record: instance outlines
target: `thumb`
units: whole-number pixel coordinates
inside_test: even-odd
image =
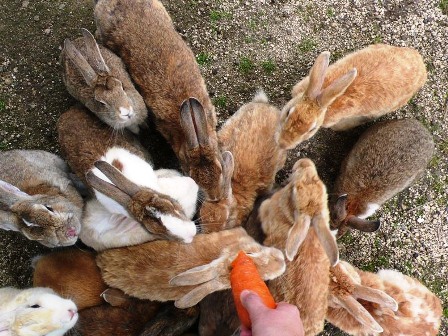
[[[242,304],[250,314],[251,315],[255,313],[259,313],[264,310],[269,309],[263,302],[261,298],[254,292],[247,290],[243,290],[240,296],[241,302]]]

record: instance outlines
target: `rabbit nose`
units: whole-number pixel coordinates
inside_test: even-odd
[[[70,227],[66,232],[67,239],[68,238],[73,238],[77,236],[77,231],[75,227]]]
[[[71,309],[68,310],[68,311],[70,319],[71,321],[76,314],[77,314],[77,310]]]
[[[133,107],[131,106],[128,108],[120,107],[120,117],[124,119],[131,119],[134,114]]]

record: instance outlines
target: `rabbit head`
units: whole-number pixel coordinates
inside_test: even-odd
[[[48,247],[65,246],[72,245],[76,242],[81,226],[77,213],[79,212],[75,205],[66,198],[58,195],[48,195],[42,194],[30,195],[24,192],[12,185],[4,181],[0,180],[0,205],[4,204],[7,210],[9,211],[16,217],[15,224],[3,226],[0,223],[0,227],[8,230],[19,231],[25,235],[29,240],[35,240]]]
[[[0,298],[3,291],[16,292],[10,301],[2,302],[3,307],[0,307],[0,335],[29,336],[61,336],[75,325],[78,319],[77,306],[70,300],[63,299],[57,295],[51,289],[38,287],[22,290],[7,288],[0,290]]]
[[[186,243],[191,242],[196,233],[196,225],[185,214],[180,204],[175,200],[169,196],[148,188],[141,187],[135,184],[123,176],[120,171],[111,165],[104,161],[97,161],[94,166],[109,179],[113,184],[109,183],[97,176],[93,169],[86,174],[86,180],[93,188],[109,197],[125,208],[132,217],[146,228],[150,234],[161,239],[176,240],[181,240]]]
[[[68,89],[71,94],[82,102],[104,122],[115,129],[119,129],[127,127],[134,131],[134,127],[138,128],[138,124],[143,122],[147,112],[143,99],[138,93],[132,85],[129,78],[123,79],[128,76],[125,72],[125,68],[121,61],[114,55],[110,52],[117,60],[111,65],[116,68],[112,68],[107,65],[101,51],[104,53],[105,48],[100,49],[92,34],[87,29],[82,29],[85,54],[84,56],[71,41],[67,39],[64,42],[64,48],[62,52],[65,57],[72,62],[79,74],[81,74],[87,87],[85,88],[80,87],[72,88],[74,79],[70,78],[69,70],[66,70],[65,81]]]
[[[379,229],[381,224],[380,220],[374,220],[376,221],[368,220],[355,216],[354,213],[368,213],[368,209],[359,209],[359,206],[355,205],[348,201],[348,196],[345,194],[338,197],[338,198],[331,208],[331,227],[334,229],[338,229],[337,236],[340,237],[346,233],[350,227],[364,232],[374,232]]]
[[[343,76],[336,80],[330,85],[324,89],[322,89],[325,77],[325,73],[329,64],[330,53],[326,51],[319,55],[311,69],[309,75],[309,85],[305,90],[291,99],[285,106],[282,111],[281,119],[282,127],[279,141],[281,148],[292,149],[302,142],[310,138],[315,134],[322,124],[324,120],[327,108],[333,103],[336,98],[343,94],[358,74],[355,68]]]

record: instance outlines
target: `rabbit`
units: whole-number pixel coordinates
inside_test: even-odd
[[[139,133],[139,125],[145,122],[147,115],[147,109],[142,97],[135,88],[120,58],[106,48],[98,45],[93,36],[88,30],[82,29],[83,37],[78,38],[72,42],[66,38],[60,57],[60,61],[63,68],[62,79],[69,93],[83,104],[109,126],[115,129],[127,128],[134,133]]]
[[[278,248],[284,251],[287,260],[285,273],[273,280],[269,281],[268,286],[276,302],[283,301],[296,305],[299,309],[304,328],[305,335],[314,335],[323,330],[325,316],[328,304],[329,276],[330,266],[338,264],[339,256],[336,241],[329,228],[329,214],[327,204],[327,195],[325,186],[318,177],[314,163],[308,159],[304,158],[299,160],[295,163],[287,185],[262,202],[257,214],[261,224],[261,228],[265,236],[264,245]]]
[[[6,230],[19,231],[26,237],[48,247],[64,246],[73,245],[77,240],[81,227],[81,220],[83,200],[69,178],[69,169],[61,158],[51,153],[39,150],[11,150],[0,152],[0,228]]]
[[[54,291],[48,288],[31,288],[22,290],[10,287],[0,288],[0,335],[9,336],[61,336],[75,325],[78,319],[78,314],[76,305],[70,300],[63,299],[54,293]]]
[[[132,78],[137,85],[147,105],[152,110],[157,128],[171,145],[181,164],[183,171],[191,176],[198,184],[203,191],[206,198],[211,201],[219,201],[225,193],[223,186],[223,159],[217,143],[216,128],[216,114],[193,53],[176,31],[169,15],[159,0],[100,0],[95,3],[94,14],[97,30],[97,34],[105,45],[112,49],[122,58],[128,69]]]
[[[423,173],[434,152],[434,144],[431,134],[420,122],[414,119],[404,119],[400,120],[390,120],[377,123],[364,132],[343,162],[332,193],[338,196],[337,200],[331,200],[331,227],[338,230],[338,236],[342,236],[350,227],[370,232],[379,228],[379,221],[368,221],[364,219],[374,214],[382,204],[407,187]]]
[[[100,253],[96,259],[97,264],[101,270],[103,280],[111,287],[119,289],[129,295],[142,299],[161,301],[168,301],[175,300],[175,306],[179,308],[191,307],[196,304],[207,295],[215,291],[230,288],[229,270],[230,264],[241,249],[252,257],[257,266],[261,276],[266,280],[274,278],[282,274],[286,268],[282,252],[274,248],[262,246],[249,237],[242,227],[217,232],[196,235],[190,244],[185,244],[175,241],[158,240],[135,246],[107,250]]]
[[[293,148],[303,141],[308,139],[315,134],[320,127],[331,128],[336,131],[346,130],[367,122],[393,111],[405,105],[411,98],[426,82],[427,74],[424,62],[418,51],[412,48],[392,46],[384,44],[374,44],[348,55],[328,67],[330,52],[324,52],[319,56],[310,72],[310,75],[295,85],[292,91],[292,99],[282,108],[282,120],[285,126],[280,138],[280,144],[287,148]]]
[[[225,171],[230,174],[225,176],[225,185],[227,193],[227,197],[218,202],[204,201],[200,209],[200,216],[203,232],[216,231],[237,226],[244,223],[252,209],[257,196],[270,190],[275,182],[275,175],[283,166],[286,160],[286,151],[280,148],[278,144],[280,110],[268,103],[268,97],[261,89],[250,103],[244,105],[230,118],[226,122],[218,133],[219,144],[222,149],[225,166],[229,166]],[[233,154],[233,160],[226,160],[226,155],[229,152]]]
[[[362,336],[375,335],[393,336],[398,335],[408,336],[415,335],[437,336],[441,322],[442,312],[441,301],[418,281],[395,270],[381,270],[377,273],[364,272],[343,261],[332,270],[331,291],[327,316],[327,320],[339,328],[352,335]]]
[[[191,219],[195,213],[199,187],[190,177],[186,177],[170,170],[162,170],[159,177],[147,161],[148,156],[130,132],[114,133],[112,129],[98,120],[94,115],[88,113],[83,107],[74,106],[60,116],[57,126],[61,151],[76,174],[88,185],[85,175],[91,171],[100,178],[109,181],[93,164],[99,160],[105,160],[122,172],[118,178],[120,183],[126,185],[132,184],[134,197],[121,197],[118,203],[110,194],[116,195],[119,190],[108,184],[109,188],[100,192],[94,187],[95,198],[87,200],[83,217],[83,227],[80,237],[83,242],[96,250],[133,245],[160,238],[179,239],[189,243],[196,232],[196,226]],[[128,208],[132,204],[139,204],[140,208]],[[142,191],[135,195],[136,190]]]

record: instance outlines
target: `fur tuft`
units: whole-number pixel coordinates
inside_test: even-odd
[[[264,90],[260,88],[256,93],[253,99],[252,98],[252,102],[257,103],[269,103],[269,99]]]

